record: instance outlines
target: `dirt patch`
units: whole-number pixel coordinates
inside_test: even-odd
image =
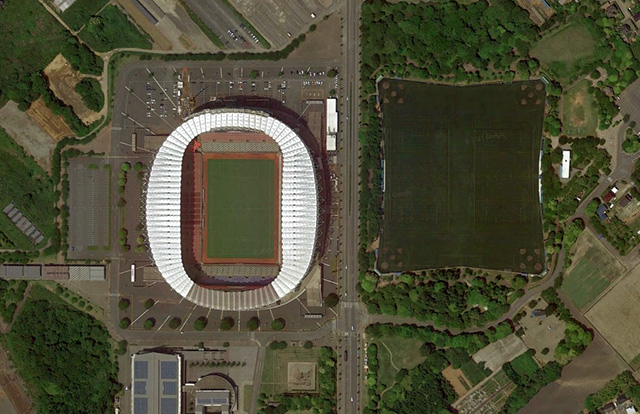
[[[290,55],[291,58],[317,58],[336,59],[340,57],[341,34],[340,17],[336,14],[330,16],[327,20],[324,20],[317,24],[317,30],[311,33],[307,33],[305,41],[294,51]]]
[[[453,387],[457,395],[461,397],[467,393],[472,387],[471,383],[465,376],[463,372],[459,369],[455,369],[450,365],[442,371],[442,374]]]
[[[587,396],[603,387],[605,383],[612,379],[623,370],[628,369],[624,363],[604,341],[601,337],[597,336],[583,354],[579,356],[563,369],[561,378],[545,387],[518,413],[523,414],[546,414],[550,413],[563,414],[574,414],[584,405],[584,401]]]
[[[56,96],[65,103],[70,106],[79,118],[87,125],[88,125],[100,118],[100,114],[89,109],[85,106],[80,95],[75,90],[75,86],[81,81],[83,77],[81,73],[73,69],[70,63],[59,53],[48,66],[43,70],[49,81],[49,86]]]
[[[11,363],[3,348],[0,352],[0,371],[1,377],[0,386],[10,401],[14,412],[18,414],[30,414],[35,412],[29,399],[25,392],[25,386],[20,378],[15,373],[11,367]],[[5,407],[3,403],[0,407],[1,408]]]
[[[289,391],[314,391],[316,388],[316,370],[317,364],[312,362],[288,362],[288,387]]]
[[[41,97],[32,103],[31,107],[27,111],[28,115],[45,131],[56,141],[58,141],[65,137],[73,135],[73,133],[61,116],[55,116],[46,105],[43,98]]]
[[[26,153],[31,155],[46,171],[50,171],[51,154],[57,142],[50,136],[37,124],[33,120],[27,113],[20,111],[16,103],[11,100],[0,109],[0,126],[20,145],[25,149]]]

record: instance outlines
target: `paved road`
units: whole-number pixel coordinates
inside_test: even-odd
[[[341,178],[342,190],[340,227],[342,257],[341,266],[340,291],[343,299],[337,327],[342,336],[338,346],[338,413],[356,413],[361,411],[361,375],[360,352],[361,332],[364,327],[359,310],[359,300],[356,289],[358,278],[358,269],[357,254],[359,241],[358,236],[358,199],[359,143],[358,139],[359,109],[359,42],[360,0],[346,1],[343,17],[342,52],[343,63],[341,72],[342,90],[342,128],[339,158],[341,168]]]

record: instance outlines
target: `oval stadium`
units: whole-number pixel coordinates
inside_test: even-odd
[[[313,264],[319,216],[318,187],[312,154],[298,134],[290,126],[263,111],[244,109],[207,109],[192,115],[169,135],[156,154],[148,179],[144,209],[150,252],[158,270],[171,288],[190,301],[204,307],[225,310],[245,310],[273,306],[290,300]]]

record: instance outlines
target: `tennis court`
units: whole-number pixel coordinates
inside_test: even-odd
[[[278,231],[278,155],[270,153],[260,154],[219,153],[205,155],[205,218],[204,263],[276,263],[278,251],[277,247]]]

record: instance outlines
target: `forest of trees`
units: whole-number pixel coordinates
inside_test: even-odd
[[[38,413],[47,414],[71,413],[84,414],[113,412],[113,397],[122,387],[117,381],[117,367],[113,357],[111,339],[104,325],[85,313],[74,309],[64,303],[54,303],[43,300],[29,300],[22,309],[7,337],[11,357],[18,368],[19,373],[25,380],[33,391],[33,397]]]
[[[100,84],[97,79],[84,77],[75,87],[76,92],[81,95],[84,105],[89,109],[93,111],[98,112],[104,107],[104,96]]]
[[[520,276],[510,276],[511,283],[504,284],[499,282],[502,277],[489,281],[482,275],[476,275],[469,270],[463,273],[462,269],[441,269],[424,272],[420,275],[405,273],[398,277],[399,281],[393,282],[380,287],[375,286],[375,274],[368,274],[362,282],[362,298],[366,305],[369,313],[395,315],[433,321],[436,326],[461,329],[471,326],[481,326],[496,319],[509,310],[509,299],[511,295],[521,296],[522,289],[527,283],[527,279]]]

